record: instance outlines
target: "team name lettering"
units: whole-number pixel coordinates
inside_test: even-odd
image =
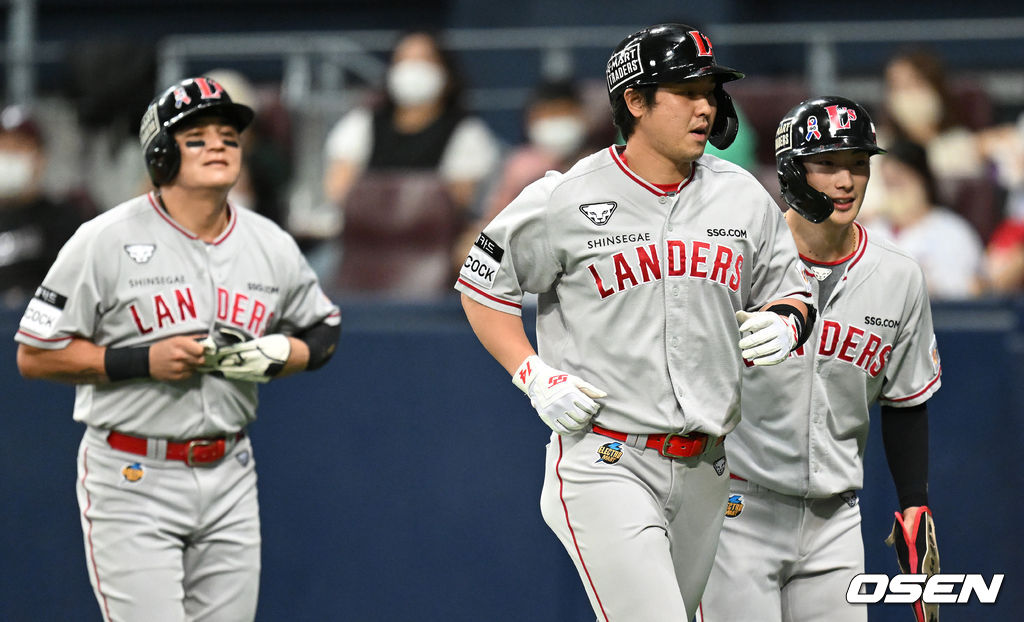
[[[195,298],[189,286],[167,292],[154,293],[147,301],[140,300],[129,305],[128,310],[139,334],[143,335],[175,326],[184,322],[198,320],[201,310],[197,310]],[[216,319],[223,323],[233,325],[254,336],[259,336],[263,334],[273,317],[267,304],[255,297],[239,292],[231,292],[223,288],[217,288],[217,298]]]
[[[594,263],[587,266],[594,279],[595,285],[602,299],[634,287],[660,280],[665,277],[686,277],[713,281],[734,291],[738,291],[742,274],[743,254],[727,246],[700,241],[668,240],[662,250],[654,243],[635,247],[631,250],[618,252],[611,256],[611,268],[603,267],[607,276],[603,276]]]
[[[218,286],[217,291],[217,309],[216,316],[218,320],[244,329],[249,333],[255,336],[261,336],[272,315],[267,315],[268,308],[264,303],[257,299],[238,292],[231,292]]]
[[[162,329],[185,321],[197,319],[196,307],[191,289],[187,287],[183,289],[176,289],[169,295],[162,293],[155,294],[150,298],[148,307],[144,310],[139,308],[141,303],[132,303],[128,308],[136,328],[141,336],[150,333],[155,329]],[[147,317],[152,319],[150,324],[145,321]]]
[[[884,342],[880,335],[854,326],[844,325],[833,320],[823,320],[817,352],[817,356],[834,358],[856,366],[873,377],[877,377],[884,369],[891,355],[892,345]],[[789,356],[804,356],[806,352],[804,346],[800,346]],[[753,365],[748,361],[744,361],[748,367]]]

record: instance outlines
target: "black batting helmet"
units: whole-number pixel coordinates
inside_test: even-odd
[[[716,64],[711,43],[707,36],[696,28],[683,24],[667,23],[648,27],[624,38],[613,51],[606,66],[606,79],[610,99],[614,104],[628,88],[714,76],[716,80],[717,113],[708,141],[720,150],[732,144],[738,130],[738,118],[731,98],[722,87],[722,83],[743,78],[744,74],[731,68]]]
[[[783,197],[788,205],[809,221],[819,223],[827,219],[833,211],[833,205],[828,196],[812,188],[806,181],[806,171],[797,158],[818,153],[849,150],[866,151],[870,156],[886,152],[877,145],[874,125],[867,111],[854,101],[839,96],[827,96],[804,101],[789,111],[781,121],[776,132],[775,147],[777,170]]]
[[[150,103],[142,119],[139,136],[149,174],[154,184],[158,186],[169,183],[177,174],[181,159],[180,151],[173,137],[174,130],[187,119],[201,113],[221,115],[240,132],[250,124],[254,117],[254,111],[247,106],[232,102],[230,96],[219,83],[208,77],[187,78],[167,89]]]

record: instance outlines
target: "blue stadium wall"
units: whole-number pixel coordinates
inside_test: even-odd
[[[264,546],[259,621],[472,621],[589,622],[594,619],[569,559],[541,519],[538,506],[546,433],[525,399],[477,343],[455,304],[426,307],[343,306],[345,324],[339,354],[322,370],[272,383],[263,389],[259,420],[250,428],[259,469]],[[943,571],[1006,575],[997,604],[944,606],[943,621],[1018,619],[1024,603],[1020,590],[1024,569],[1019,522],[1024,474],[1018,456],[1024,442],[1021,321],[1024,307],[1003,304],[935,306],[944,373],[942,389],[931,404],[931,503],[936,516]],[[72,388],[19,378],[15,365],[15,344],[8,337],[0,342],[0,498],[4,503],[0,516],[0,619],[7,621],[101,620],[88,583],[74,490],[75,456],[82,427],[71,420]],[[896,574],[894,558],[882,541],[890,529],[895,498],[875,424],[868,452],[866,486],[861,498],[868,572]],[[870,606],[871,622],[908,620],[906,605]],[[0,314],[0,334],[13,335],[19,315]]]

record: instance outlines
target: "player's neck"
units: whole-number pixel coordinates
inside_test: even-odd
[[[675,162],[653,149],[643,145],[631,138],[621,155],[629,168],[647,182],[658,185],[677,185],[690,176],[693,163],[688,161],[682,162]]]
[[[185,189],[174,185],[161,188],[157,195],[169,215],[177,222],[206,242],[212,242],[223,233],[229,222],[229,212],[227,204],[227,193],[219,190],[209,189]]]
[[[852,222],[845,225],[836,226],[829,222],[818,224],[811,223],[797,214],[792,210],[788,210],[785,215],[800,255],[810,260],[825,263],[830,263],[840,261],[850,256],[856,249],[859,238],[856,225]]]

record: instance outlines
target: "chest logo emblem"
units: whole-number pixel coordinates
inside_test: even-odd
[[[137,263],[142,264],[147,263],[152,257],[155,251],[156,245],[154,244],[129,244],[124,246],[125,251],[131,259]]]
[[[599,226],[607,224],[615,210],[617,206],[617,202],[601,202],[603,203],[584,204],[579,207],[580,210],[590,221]]]
[[[810,267],[816,278],[819,282],[825,280],[832,274],[833,270],[829,268],[820,267],[818,266],[812,266]]]

